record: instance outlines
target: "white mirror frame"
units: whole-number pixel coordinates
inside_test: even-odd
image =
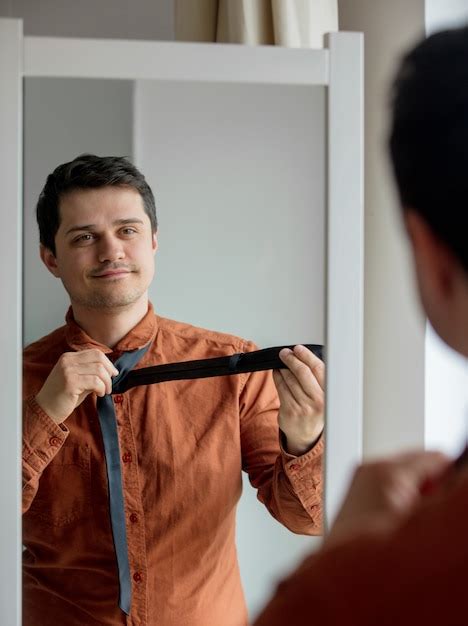
[[[363,37],[361,33],[331,33],[325,37],[325,48],[320,50],[232,45],[34,37],[24,36],[22,19],[0,19],[0,187],[2,191],[1,217],[2,241],[0,248],[0,291],[4,299],[0,310],[1,359],[0,364],[0,497],[2,504],[0,519],[0,600],[3,626],[21,626],[21,521],[20,482],[21,456],[22,276],[23,78],[31,76],[165,80],[321,86],[327,87],[327,116],[326,149],[327,169],[326,316],[326,403],[325,504],[326,522],[333,518],[348,482],[351,470],[362,457],[364,207],[363,186]]]

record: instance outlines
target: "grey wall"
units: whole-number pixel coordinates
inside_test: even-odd
[[[0,17],[21,17],[24,21],[24,31],[26,35],[64,37],[81,37],[168,40],[174,39],[174,0],[35,0],[0,0]]]

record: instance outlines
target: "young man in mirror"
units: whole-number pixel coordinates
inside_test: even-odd
[[[261,500],[275,517],[295,533],[316,534],[321,531],[321,480],[324,385],[323,363],[302,345],[280,353],[285,370],[175,382],[137,387],[111,397],[117,428],[124,519],[120,521],[125,535],[127,566],[117,563],[116,551],[123,546],[114,529],[98,401],[109,396],[120,358],[141,349],[143,354],[135,367],[223,356],[256,349],[252,342],[157,316],[148,297],[158,243],[154,197],[142,174],[124,158],[84,155],[60,166],[48,177],[37,206],[41,258],[48,270],[61,281],[71,300],[65,325],[27,347],[24,353],[23,528],[24,557],[24,622],[27,626],[121,624],[175,626],[243,626],[247,620],[235,549],[235,509],[241,493],[241,469],[246,471]],[[122,580],[127,580],[131,601],[127,610],[122,607]]]
[[[254,626],[319,625],[376,626],[461,626],[468,623],[468,596],[466,588],[468,577],[468,450],[454,463],[441,454],[429,452],[408,452],[392,458],[364,465],[357,471],[341,510],[321,550],[307,560],[278,590],[274,598]],[[468,27],[433,35],[421,43],[404,58],[394,88],[391,154],[413,256],[421,302],[433,327],[447,344],[464,356],[468,356],[468,43]]]

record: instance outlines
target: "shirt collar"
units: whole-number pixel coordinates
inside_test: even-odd
[[[65,317],[66,325],[65,334],[65,338],[70,348],[79,351],[93,348],[97,348],[107,354],[112,353],[120,353],[137,349],[142,347],[155,339],[158,329],[157,316],[155,315],[153,305],[148,301],[148,311],[136,326],[132,329],[112,348],[109,347],[95,340],[86,333],[77,323],[74,318],[72,307],[70,306]]]

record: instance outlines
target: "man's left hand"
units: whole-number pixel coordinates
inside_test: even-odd
[[[303,454],[313,447],[323,431],[324,425],[324,383],[325,367],[323,362],[305,346],[298,345],[292,350],[286,348],[280,351],[279,356],[288,369],[273,370],[273,376],[280,400],[280,408],[278,418],[280,428],[286,437],[288,453],[298,456]]]

